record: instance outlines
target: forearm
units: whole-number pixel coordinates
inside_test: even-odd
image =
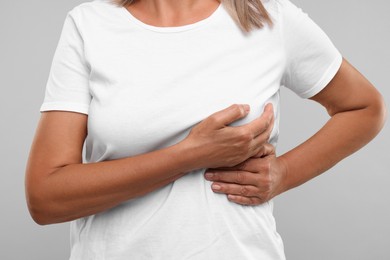
[[[145,194],[163,186],[177,179],[193,169],[193,159],[189,157],[190,153],[187,151],[187,147],[179,143],[179,144],[160,150],[137,156],[115,160],[84,164],[71,164],[58,169],[45,178],[45,180],[35,190],[32,208],[38,223],[45,224],[68,221],[103,211],[115,206],[125,201]]]
[[[87,117],[81,114],[61,111],[57,112],[43,113],[32,146],[26,169],[26,196],[30,212],[36,223],[45,224],[68,221],[107,210],[125,201],[143,195],[167,184],[196,169],[215,167],[222,165],[235,165],[260,152],[261,146],[267,139],[272,129],[271,125],[273,112],[271,106],[267,106],[265,111],[260,117],[245,125],[235,128],[226,126],[247,115],[249,111],[248,107],[244,105],[233,104],[225,109],[215,112],[192,128],[187,137],[175,145],[148,153],[128,158],[85,164],[81,163],[83,144],[87,135]]]
[[[341,160],[359,149],[375,137],[384,125],[386,110],[383,97],[368,80],[344,59],[338,71],[331,81],[320,91],[310,98],[323,106],[331,117],[325,125],[314,135],[305,142],[283,155],[276,157],[273,147],[268,149],[261,157],[253,157],[233,167],[225,167],[208,170],[205,175],[206,179],[214,182],[212,187],[215,192],[227,194],[230,201],[244,205],[259,205],[286,191],[302,184],[324,172],[336,164]]]
[[[286,177],[284,181],[284,191],[300,185],[324,172],[339,162],[339,161],[353,153],[369,142],[380,130],[383,124],[384,118],[384,107],[377,107],[376,104],[358,109],[336,113],[331,118],[317,133],[305,142],[288,152],[279,157],[286,167]],[[381,104],[381,102],[376,103]]]

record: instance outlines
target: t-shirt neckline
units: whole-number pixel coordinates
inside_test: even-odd
[[[207,17],[206,18],[191,24],[184,25],[180,26],[176,26],[162,27],[150,25],[143,22],[130,13],[125,6],[120,7],[121,11],[125,14],[128,19],[138,25],[146,29],[153,31],[165,33],[176,32],[186,31],[192,29],[205,25],[215,19],[221,11],[222,7],[222,2],[220,2],[219,6]]]

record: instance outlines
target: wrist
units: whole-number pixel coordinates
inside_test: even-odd
[[[288,190],[292,188],[290,184],[290,178],[291,176],[289,170],[288,162],[286,158],[282,156],[278,156],[277,159],[279,163],[279,167],[281,176],[281,186],[279,194],[283,193]]]
[[[186,139],[184,139],[184,140],[178,143],[171,147],[174,149],[174,153],[171,155],[178,159],[180,170],[181,168],[183,172],[187,172],[202,168],[204,168],[204,166],[202,162],[202,159],[203,149],[202,149]]]

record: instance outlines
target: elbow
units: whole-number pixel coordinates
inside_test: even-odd
[[[42,212],[37,209],[29,207],[29,211],[31,216],[35,223],[42,226],[50,224],[52,224],[51,222],[47,220],[44,216],[45,216],[43,212]]]
[[[27,205],[30,215],[35,223],[39,225],[46,225],[58,223],[63,222],[60,214],[62,209],[58,207],[59,203],[54,201],[51,198],[44,189],[37,187],[28,187],[26,190],[26,197]]]
[[[45,205],[41,203],[35,202],[31,202],[29,203],[28,204],[28,208],[30,215],[35,223],[42,226],[47,225],[61,223],[67,222],[76,219],[74,218],[69,217],[60,214],[64,213],[59,211],[58,207],[53,207]]]
[[[370,104],[368,108],[370,109],[370,115],[373,120],[375,124],[375,128],[377,133],[381,132],[380,131],[383,127],[385,123],[387,116],[387,110],[385,102],[383,96],[378,92],[376,92],[371,99],[371,100]]]
[[[33,221],[39,225],[46,225],[66,222],[72,220],[67,201],[62,195],[57,192],[58,190],[48,178],[43,178],[43,174],[39,174],[38,172],[34,172],[31,168],[27,168],[25,182],[25,197],[28,210]]]
[[[47,225],[61,222],[61,216],[64,212],[63,202],[59,201],[59,197],[54,193],[53,185],[49,182],[48,178],[42,177],[47,175],[31,167],[31,161],[27,167],[25,174],[25,197],[28,210],[33,221],[39,225]]]
[[[68,203],[66,203],[66,200],[62,199],[51,192],[42,188],[37,186],[29,187],[27,185],[26,194],[26,198],[28,210],[34,222],[41,226],[53,224],[62,223],[74,220],[78,218],[78,215],[76,215],[71,211]]]
[[[46,205],[48,204],[37,195],[33,194],[29,193],[31,194],[27,194],[27,204],[30,215],[32,217],[33,221],[39,225],[46,225],[54,223],[54,221],[50,219],[50,213],[49,209]]]
[[[28,168],[26,172],[25,187],[25,197],[27,205],[28,210],[34,222],[40,225],[44,225],[51,224],[47,216],[49,215],[47,206],[48,204],[44,199],[48,197],[45,193],[42,185],[38,185],[39,181],[30,177],[33,175]]]

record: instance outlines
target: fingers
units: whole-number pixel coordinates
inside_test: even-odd
[[[252,157],[255,158],[262,158],[271,155],[275,155],[275,148],[272,144],[266,143],[262,145],[261,145],[258,152]]]
[[[238,204],[252,206],[259,205],[267,201],[260,199],[262,198],[254,197],[248,197],[236,195],[230,195],[230,194],[226,197],[228,197],[229,201],[234,202]]]
[[[220,185],[219,183],[213,183],[212,186],[213,191],[219,193],[224,193],[234,195],[238,195],[242,196],[249,197],[257,196],[259,192],[257,187],[250,185],[229,184]]]
[[[257,153],[252,157],[234,166],[230,167],[209,168],[206,172],[206,174],[215,174],[214,178],[218,178],[222,173],[233,171],[246,172],[256,173],[263,172],[269,172],[269,161],[264,157],[271,156],[276,156],[275,151],[275,147],[271,144],[267,143],[262,145]]]
[[[261,115],[261,116],[255,119],[249,123],[248,124],[241,126],[250,128],[251,132],[252,132],[254,137],[256,137],[260,135],[265,132],[267,132],[271,133],[272,131],[274,119],[273,105],[270,103],[265,106],[264,112]]]
[[[271,192],[273,189],[273,179],[270,173],[271,165],[270,160],[271,156],[266,158],[251,158],[236,166],[232,167],[228,170],[208,169],[205,173],[205,178],[209,181],[213,181],[211,187],[214,192],[227,194],[230,201],[240,204],[247,205],[257,205],[271,199]],[[273,152],[273,148],[267,146],[269,150]],[[238,170],[231,170],[234,168]]]
[[[222,193],[226,194],[228,199],[233,202],[240,204],[247,205],[258,205],[270,199],[270,198],[267,192],[262,192],[256,187],[251,185],[247,185],[229,184],[219,185],[219,183],[214,183],[212,186],[213,191],[217,193]]]
[[[239,119],[244,117],[248,114],[250,109],[249,105],[243,104],[234,104],[224,109],[213,114],[209,117],[209,120],[213,120],[217,125],[222,126],[226,126]]]
[[[243,171],[241,171],[237,171],[210,172],[208,170],[205,174],[205,178],[210,181],[214,181],[227,183],[246,184],[250,185],[254,185],[258,184],[260,180],[260,176],[256,174],[253,174],[253,172]]]

